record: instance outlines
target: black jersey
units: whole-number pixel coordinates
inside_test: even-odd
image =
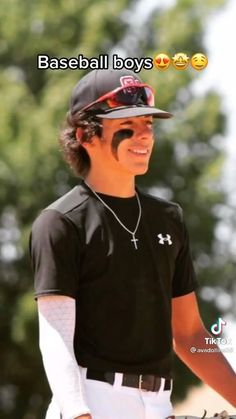
[[[35,292],[36,298],[43,295],[64,295],[76,299],[76,325],[74,341],[75,356],[79,365],[105,371],[111,371],[142,374],[155,374],[165,377],[171,377],[172,358],[171,298],[191,293],[197,285],[190,254],[188,236],[182,215],[182,211],[178,205],[137,191],[140,200],[142,211],[141,220],[136,234],[137,242],[137,250],[132,241],[132,235],[123,228],[113,215],[99,200],[83,182],[44,210],[36,220],[33,226],[30,245],[32,262],[35,278]],[[111,207],[126,227],[133,232],[138,218],[138,206],[136,197],[122,198],[99,194],[102,199]]]

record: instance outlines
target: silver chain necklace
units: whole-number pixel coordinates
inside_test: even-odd
[[[103,200],[86,182],[85,180],[84,182],[93,193],[100,201],[113,215],[118,222],[128,233],[132,235],[131,243],[132,241],[136,250],[138,249],[137,243],[138,239],[136,238],[135,237],[140,221],[142,213],[142,210],[140,200],[138,195],[135,191],[135,195],[137,200],[139,211],[139,213],[136,225],[134,231],[129,230],[122,222],[115,213]]]

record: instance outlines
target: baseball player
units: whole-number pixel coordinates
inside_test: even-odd
[[[30,249],[35,278],[35,295],[37,300],[39,316],[40,346],[46,373],[53,395],[47,414],[46,419],[162,419],[172,414],[171,391],[173,386],[172,365],[173,346],[176,353],[197,375],[236,407],[236,376],[221,353],[191,353],[190,347],[204,347],[205,338],[209,336],[201,321],[195,295],[197,284],[190,254],[188,234],[179,205],[144,193],[135,186],[135,177],[146,173],[154,144],[153,121],[157,118],[170,118],[171,114],[155,107],[153,89],[130,70],[93,70],[80,80],[73,90],[66,125],[61,132],[60,140],[66,159],[81,179],[80,184],[43,210],[34,223],[30,243]]]

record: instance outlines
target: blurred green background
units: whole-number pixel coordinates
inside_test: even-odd
[[[197,52],[206,52],[203,42],[204,29],[210,15],[225,4],[224,0],[181,0],[164,9],[157,0],[149,15],[145,7],[139,8],[141,2],[128,0],[111,1],[107,0],[50,0],[1,0],[0,11],[0,249],[0,418],[5,419],[43,419],[50,395],[43,369],[38,344],[38,332],[36,304],[33,298],[33,281],[28,252],[28,239],[32,223],[39,211],[74,186],[78,181],[63,161],[57,142],[58,133],[66,112],[72,87],[85,72],[81,70],[36,70],[36,54],[43,53],[53,57],[70,57],[82,54],[88,57],[97,56],[102,53],[117,53],[124,57],[154,57],[159,52],[165,52],[172,56],[177,52],[185,52],[190,56]],[[222,110],[221,98],[217,92],[212,90],[197,96],[191,84],[202,75],[189,67],[185,72],[170,68],[163,73],[155,69],[140,72],[141,77],[155,88],[158,106],[175,114],[173,121],[156,122],[156,134],[158,139],[148,175],[138,178],[138,184],[153,193],[178,202],[183,208],[190,235],[195,266],[201,286],[198,293],[202,315],[207,328],[214,322],[219,314],[226,315],[233,311],[233,302],[235,262],[229,252],[219,253],[215,230],[222,217],[222,209],[227,208],[227,195],[221,181],[222,169],[225,159],[222,144],[225,133],[226,120]],[[174,401],[184,399],[188,387],[199,382],[176,358],[175,369],[176,385],[174,391]],[[219,311],[216,296],[223,292],[227,295],[229,303]]]

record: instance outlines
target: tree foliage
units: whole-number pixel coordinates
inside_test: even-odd
[[[33,283],[28,254],[28,239],[31,225],[38,212],[78,182],[65,165],[58,150],[57,139],[60,126],[68,106],[71,89],[84,72],[80,70],[62,71],[36,70],[36,54],[44,53],[50,56],[71,57],[82,53],[88,57],[97,56],[119,46],[124,55],[132,56],[135,50],[139,56],[154,56],[159,52],[165,51],[171,56],[180,51],[187,52],[190,56],[196,52],[205,50],[203,43],[204,26],[211,11],[222,4],[222,0],[181,0],[168,9],[156,8],[143,25],[141,14],[137,18],[135,26],[132,20],[137,2],[126,0],[111,2],[107,0],[73,0],[53,2],[48,0],[33,2],[29,0],[2,0],[0,12],[0,130],[0,312],[1,316],[0,337],[0,348],[3,361],[0,378],[0,415],[5,419],[16,417],[27,419],[39,419],[43,416],[49,396],[49,390],[43,372],[38,346],[36,307],[33,297]],[[232,291],[233,263],[230,257],[219,258],[214,232],[221,215],[217,209],[225,204],[226,198],[219,184],[223,156],[220,148],[226,120],[221,110],[221,102],[217,92],[210,91],[202,97],[195,94],[192,82],[202,75],[191,68],[181,72],[171,68],[161,73],[156,69],[141,72],[142,78],[156,88],[158,106],[173,112],[176,117],[171,121],[163,121],[156,124],[157,143],[149,174],[144,178],[138,178],[139,185],[180,203],[183,208],[190,233],[194,258],[201,287],[199,295],[205,286]],[[176,377],[179,384],[174,397],[179,398],[184,396],[189,385],[197,380],[182,365],[176,362]],[[219,311],[216,300],[201,298],[202,314],[207,326],[214,322]]]

